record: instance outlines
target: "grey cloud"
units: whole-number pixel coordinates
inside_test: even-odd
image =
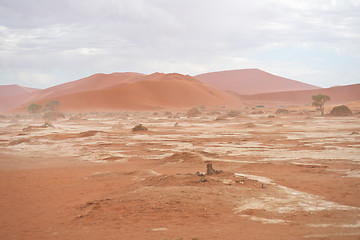
[[[149,73],[153,71],[166,71],[173,69],[183,69],[191,74],[197,74],[196,69],[210,70],[219,59],[228,61],[229,67],[234,65],[231,59],[247,58],[251,52],[283,45],[300,45],[305,43],[339,51],[359,56],[360,52],[359,46],[360,6],[354,1],[337,1],[337,4],[331,4],[326,1],[304,1],[276,0],[270,1],[226,0],[222,1],[210,0],[106,0],[102,1],[92,0],[85,1],[65,0],[36,0],[32,1],[18,0],[2,0],[0,4],[0,67],[2,73],[7,72],[6,77],[0,75],[2,81],[16,81],[16,72],[45,73],[53,76],[54,81],[68,81],[75,78],[102,71],[135,71]]]

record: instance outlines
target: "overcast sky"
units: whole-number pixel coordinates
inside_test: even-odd
[[[137,72],[149,74],[156,72],[175,72],[192,75],[214,71],[253,68],[258,68],[273,74],[324,87],[360,83],[360,0],[30,0],[0,0],[0,84],[17,84],[30,87],[44,88],[85,77],[100,72],[106,73],[119,72]]]

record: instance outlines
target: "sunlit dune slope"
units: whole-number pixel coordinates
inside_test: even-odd
[[[225,92],[213,88],[192,77],[174,73],[170,74],[154,73],[141,79],[127,83],[122,83],[108,88],[97,90],[83,91],[74,93],[59,95],[55,93],[44,98],[40,101],[43,103],[55,98],[61,102],[60,110],[64,111],[75,112],[98,111],[135,110],[149,110],[161,108],[183,108],[198,105],[212,106],[233,105],[241,105],[239,99]],[[24,111],[25,106],[21,106],[18,110]]]

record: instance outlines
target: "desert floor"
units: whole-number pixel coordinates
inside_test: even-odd
[[[303,114],[299,111],[284,115],[276,115],[270,112],[259,114],[243,113],[236,117],[217,118],[219,113],[204,112],[199,117],[187,117],[183,114],[159,112],[146,112],[70,114],[63,119],[52,122],[53,127],[42,127],[44,121],[40,117],[20,116],[1,116],[0,124],[0,239],[156,239],[161,240],[190,239],[277,239],[360,239],[360,119],[358,115],[350,117],[321,117],[313,113]],[[195,172],[206,173],[206,165],[209,161],[218,172],[212,175],[197,176]],[[131,132],[132,127],[139,123],[147,127],[149,131]]]

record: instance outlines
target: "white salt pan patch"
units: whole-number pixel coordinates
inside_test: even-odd
[[[351,224],[308,224],[306,225],[310,227],[314,227],[318,228],[321,227],[328,228],[326,227],[337,228],[360,228],[360,221],[355,222],[357,223]]]
[[[152,229],[152,231],[166,231],[169,229],[167,228],[156,228]]]
[[[264,223],[265,224],[276,224],[287,223],[289,222],[281,219],[270,219],[253,216],[245,215],[240,215],[238,216],[250,218],[250,220]]]
[[[283,186],[275,184],[272,179],[264,177],[251,175],[241,174],[235,173],[239,176],[244,176],[251,179],[256,180],[263,183],[273,185],[277,187],[271,194],[264,192],[263,195],[256,198],[248,199],[244,201],[239,202],[238,206],[233,210],[237,213],[250,209],[256,209],[263,210],[271,212],[286,213],[292,213],[298,211],[308,211],[306,212],[329,210],[355,210],[359,208],[350,206],[337,204],[337,203],[324,200],[320,197],[315,195],[299,191]]]

